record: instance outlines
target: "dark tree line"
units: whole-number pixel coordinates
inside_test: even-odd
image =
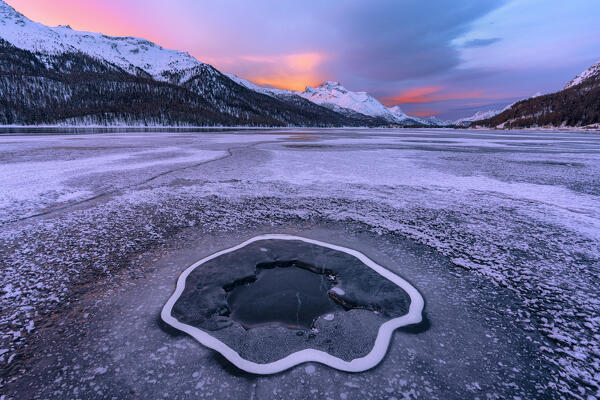
[[[503,124],[503,128],[518,128],[552,126],[582,126],[600,123],[600,76],[586,80],[577,86],[554,93],[524,100],[517,103],[507,110],[491,118],[476,122],[478,126],[496,127]]]
[[[108,125],[116,123],[138,125],[267,126],[350,126],[381,125],[386,122],[374,118],[362,117],[348,117],[301,99],[278,99],[255,92],[237,84],[209,65],[199,66],[189,74],[190,79],[175,75],[165,76],[166,81],[157,81],[141,70],[131,73],[109,63],[98,60],[81,53],[70,53],[54,56],[35,54],[15,47],[0,39],[0,124],[54,124],[59,123]]]

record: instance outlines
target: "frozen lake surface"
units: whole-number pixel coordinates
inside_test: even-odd
[[[291,398],[582,398],[599,397],[600,365],[600,135],[573,132],[422,130],[294,130],[275,130],[79,133],[40,135],[0,135],[0,392],[6,399],[47,398]],[[159,312],[173,291],[178,274],[201,258],[264,233],[288,233],[355,249],[411,282],[424,296],[427,329],[396,330],[387,356],[377,367],[362,373],[344,373],[316,363],[303,364],[273,376],[247,375],[190,337],[160,323]]]

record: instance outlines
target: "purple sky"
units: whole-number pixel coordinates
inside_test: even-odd
[[[558,90],[574,76],[600,59],[600,2],[596,0],[441,0],[434,1],[378,0],[305,0],[296,2],[275,0],[235,0],[213,1],[187,0],[8,0],[16,9],[32,19],[51,25],[68,24],[77,29],[103,32],[108,34],[142,36],[167,47],[185,50],[225,72],[233,73],[261,84],[297,89],[326,80],[338,80],[350,90],[366,90],[388,105],[400,104],[407,113],[454,118],[497,107],[530,95]]]

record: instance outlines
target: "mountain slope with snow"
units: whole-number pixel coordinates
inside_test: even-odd
[[[347,89],[338,82],[326,81],[321,84],[317,87],[307,87],[304,92],[296,91],[295,93],[302,97],[315,103],[329,108],[335,111],[347,114],[351,112],[378,118],[382,118],[390,123],[405,126],[427,126],[432,127],[449,125],[448,121],[442,121],[435,118],[424,118],[406,115],[399,106],[387,107],[372,96],[366,92],[354,92]]]
[[[237,83],[251,90],[277,98],[281,99],[298,101],[301,99],[307,102],[325,107],[348,117],[361,118],[370,117],[380,119],[381,123],[396,122],[396,117],[389,113],[384,116],[380,113],[374,112],[367,114],[363,108],[351,101],[346,101],[346,107],[331,103],[322,101],[320,96],[307,96],[306,92],[314,88],[307,87],[305,92],[288,90],[284,89],[279,89],[261,86],[232,74],[227,74],[228,77]],[[367,95],[371,103],[377,102],[377,100]],[[349,92],[344,88],[339,86],[345,91],[351,94],[356,94],[353,92]],[[323,86],[327,83],[324,83],[320,86]],[[380,104],[381,108],[385,106]],[[400,114],[404,115],[400,110]]]
[[[474,125],[485,127],[505,128],[545,127],[549,128],[572,127],[590,127],[597,126],[600,122],[600,63],[596,63],[567,84],[563,90],[553,93],[542,95],[537,95],[512,104],[499,114],[478,122]]]
[[[386,122],[360,116],[349,117],[294,96],[276,96],[263,90],[259,91],[231,79],[211,66],[201,62],[185,52],[166,49],[145,39],[130,37],[113,37],[98,33],[76,31],[64,26],[50,27],[30,20],[0,0],[0,93],[4,107],[0,107],[0,124],[97,124],[186,125],[193,124],[212,125],[216,124],[266,126],[378,126]]]
[[[388,110],[393,114],[397,121],[404,121],[414,117],[410,117],[406,114],[403,111],[398,105],[394,105],[396,106],[389,107]]]
[[[455,125],[460,126],[470,126],[473,122],[488,119],[493,117],[499,114],[505,110],[502,109],[499,110],[478,111],[471,116],[458,119],[454,122]]]
[[[573,79],[566,85],[564,89],[568,89],[572,87],[576,86],[586,81],[591,79],[600,77],[600,62],[596,63],[589,68],[584,71]]]
[[[344,110],[350,110],[364,115],[383,118],[391,122],[403,122],[405,115],[393,112],[382,104],[372,96],[365,92],[353,92],[343,87],[339,82],[327,81],[321,84],[317,87],[307,87],[304,92],[297,91],[296,94],[312,102],[326,107],[339,112],[344,112]]]
[[[81,52],[92,57],[118,66],[131,73],[138,73],[142,71],[156,79],[165,80],[163,73],[170,71],[181,71],[205,65],[187,53],[174,50],[166,49],[147,40],[133,37],[113,37],[101,34],[74,30],[67,26],[49,27],[37,22],[31,21],[4,2],[0,0],[0,37],[16,47],[36,53],[52,55],[75,52]]]
[[[308,87],[302,92],[262,87],[234,75],[225,75],[209,65],[201,62],[185,52],[168,49],[144,39],[133,37],[113,37],[98,33],[76,31],[67,26],[50,27],[30,20],[6,3],[0,0],[0,40],[4,40],[3,51],[15,63],[3,65],[13,74],[19,69],[14,48],[29,52],[42,64],[34,63],[34,75],[45,92],[43,106],[56,110],[65,108],[52,106],[52,96],[66,98],[81,89],[68,88],[66,76],[56,77],[57,73],[70,74],[80,71],[86,72],[85,79],[92,79],[95,93],[101,93],[102,81],[88,74],[113,74],[109,80],[120,79],[130,83],[110,83],[120,87],[120,96],[126,96],[125,87],[137,84],[135,91],[143,90],[140,82],[133,84],[125,74],[179,86],[175,88],[157,87],[148,90],[162,93],[171,100],[171,105],[163,104],[161,108],[149,107],[161,115],[151,117],[153,123],[164,120],[164,112],[175,103],[188,101],[199,106],[205,100],[205,116],[212,112],[216,123],[227,121],[232,124],[256,124],[334,126],[383,126],[391,124],[410,126],[437,126],[437,121],[408,116],[397,106],[388,108],[366,92],[351,92],[336,82],[326,82],[316,88]],[[94,112],[105,112],[100,120],[106,123],[110,120],[102,106],[112,108],[108,115],[114,115],[117,109],[121,119],[132,121],[149,117],[136,112],[136,118],[130,118],[124,108],[127,102],[115,98],[116,103],[110,107],[106,99],[91,100]],[[23,112],[23,100],[18,97],[10,82],[4,81],[4,91],[11,94],[14,105],[21,104],[19,110],[7,110],[5,121],[17,121],[26,116]],[[12,80],[26,87],[20,88],[22,93],[35,93],[35,83],[19,75]],[[75,68],[62,64],[66,59],[85,64]],[[186,100],[176,100],[177,96],[183,96],[182,88],[194,94]],[[75,114],[84,114],[92,111],[68,107]],[[54,121],[46,111],[34,115],[44,115],[44,122]],[[167,121],[177,122],[171,110]],[[185,116],[185,121],[197,120],[191,116]],[[44,80],[53,75],[54,82]],[[41,120],[26,118],[31,123]],[[155,82],[146,82],[146,85],[155,86]],[[195,94],[201,99],[191,99]],[[59,113],[63,119],[68,116]]]
[[[238,84],[256,92],[271,96],[285,96],[294,95],[294,93],[289,90],[272,88],[260,86],[254,83],[240,77],[234,74],[224,74],[229,78]]]

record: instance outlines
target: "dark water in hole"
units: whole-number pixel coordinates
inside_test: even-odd
[[[231,310],[230,317],[240,323],[247,329],[268,324],[279,324],[287,327],[301,329],[310,329],[315,319],[322,315],[344,309],[329,297],[328,290],[333,286],[333,282],[325,275],[312,272],[308,270],[294,266],[287,267],[259,268],[256,281],[235,287],[229,294],[227,300]]]

